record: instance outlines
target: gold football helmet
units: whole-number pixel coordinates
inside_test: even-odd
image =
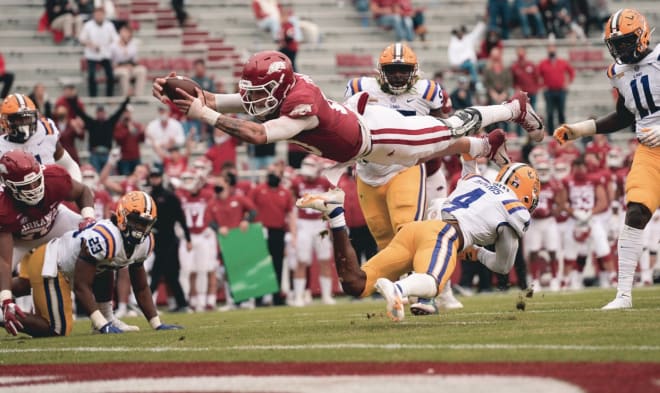
[[[418,62],[417,57],[413,50],[406,44],[402,43],[395,43],[386,47],[381,54],[379,58],[378,69],[378,76],[377,78],[382,90],[387,93],[396,94],[401,94],[412,88],[417,81],[418,77]]]
[[[645,56],[649,50],[649,44],[651,32],[646,19],[639,11],[632,9],[620,9],[609,18],[605,27],[605,42],[609,50],[611,55],[617,63],[624,64],[631,64],[635,63]]]
[[[538,203],[541,187],[539,178],[536,170],[527,164],[519,163],[510,163],[501,168],[496,178],[496,181],[506,185],[512,190],[527,209],[531,212],[535,209]]]

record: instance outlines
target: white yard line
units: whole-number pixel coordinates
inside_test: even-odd
[[[499,344],[495,343],[489,344],[388,344],[347,343],[343,344],[321,344],[299,345],[260,345],[219,347],[215,348],[205,347],[190,348],[182,347],[153,347],[147,348],[125,347],[87,347],[53,348],[18,348],[14,349],[6,348],[0,349],[0,354],[17,353],[62,352],[89,352],[93,353],[112,352],[128,352],[132,353],[139,352],[149,353],[172,352],[198,352],[231,351],[261,351],[270,350],[289,351],[312,350],[354,349],[401,350],[415,350],[419,349],[432,350],[547,350],[571,352],[578,351],[636,351],[645,352],[660,351],[660,346],[654,345],[558,345],[546,344],[542,345],[524,344]]]

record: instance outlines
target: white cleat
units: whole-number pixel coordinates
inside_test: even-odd
[[[452,290],[450,281],[448,281],[440,294],[436,299],[436,303],[439,309],[448,310],[461,309],[465,306],[457,299],[455,297]]]
[[[521,125],[527,132],[532,140],[536,142],[541,142],[545,135],[543,120],[534,110],[530,103],[526,92],[519,91],[507,101],[503,105],[507,106],[512,111],[513,115],[512,121],[513,121]]]
[[[402,300],[402,294],[397,286],[387,278],[379,278],[376,282],[375,287],[378,292],[384,297],[387,303],[386,310],[387,310],[387,314],[394,322],[398,322],[404,320],[404,308]]]
[[[112,320],[112,325],[117,328],[125,332],[130,332],[139,331],[140,329],[138,326],[134,325],[129,325],[117,318],[116,318]]]
[[[338,188],[335,188],[323,193],[315,194],[306,194],[295,202],[298,208],[310,208],[321,212],[328,216],[334,209],[343,206],[345,195],[344,191]]]
[[[627,295],[617,295],[614,300],[609,303],[601,308],[601,310],[610,310],[627,309],[632,308],[632,300],[631,296]]]

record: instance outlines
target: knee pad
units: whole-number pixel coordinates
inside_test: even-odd
[[[652,214],[646,206],[642,204],[634,202],[631,202],[627,204],[627,209],[625,221],[626,225],[639,229],[643,229],[647,225],[651,218]]]

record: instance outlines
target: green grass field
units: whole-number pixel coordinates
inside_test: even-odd
[[[91,335],[89,321],[77,321],[72,336],[65,338],[39,339],[4,336],[0,340],[0,364],[115,362],[127,361],[365,361],[388,362],[411,361],[623,361],[660,362],[660,287],[633,290],[635,309],[605,312],[598,309],[613,297],[614,290],[587,290],[577,293],[537,293],[526,301],[526,311],[515,310],[520,293],[515,290],[504,293],[460,298],[466,308],[443,313],[439,316],[415,317],[408,313],[404,322],[395,323],[386,318],[384,301],[371,299],[355,302],[340,297],[338,306],[315,305],[304,308],[260,308],[252,311],[214,312],[198,314],[162,314],[164,322],[183,324],[186,329],[181,331],[153,332],[143,318],[126,318],[127,322],[140,324],[141,332],[116,335]]]

